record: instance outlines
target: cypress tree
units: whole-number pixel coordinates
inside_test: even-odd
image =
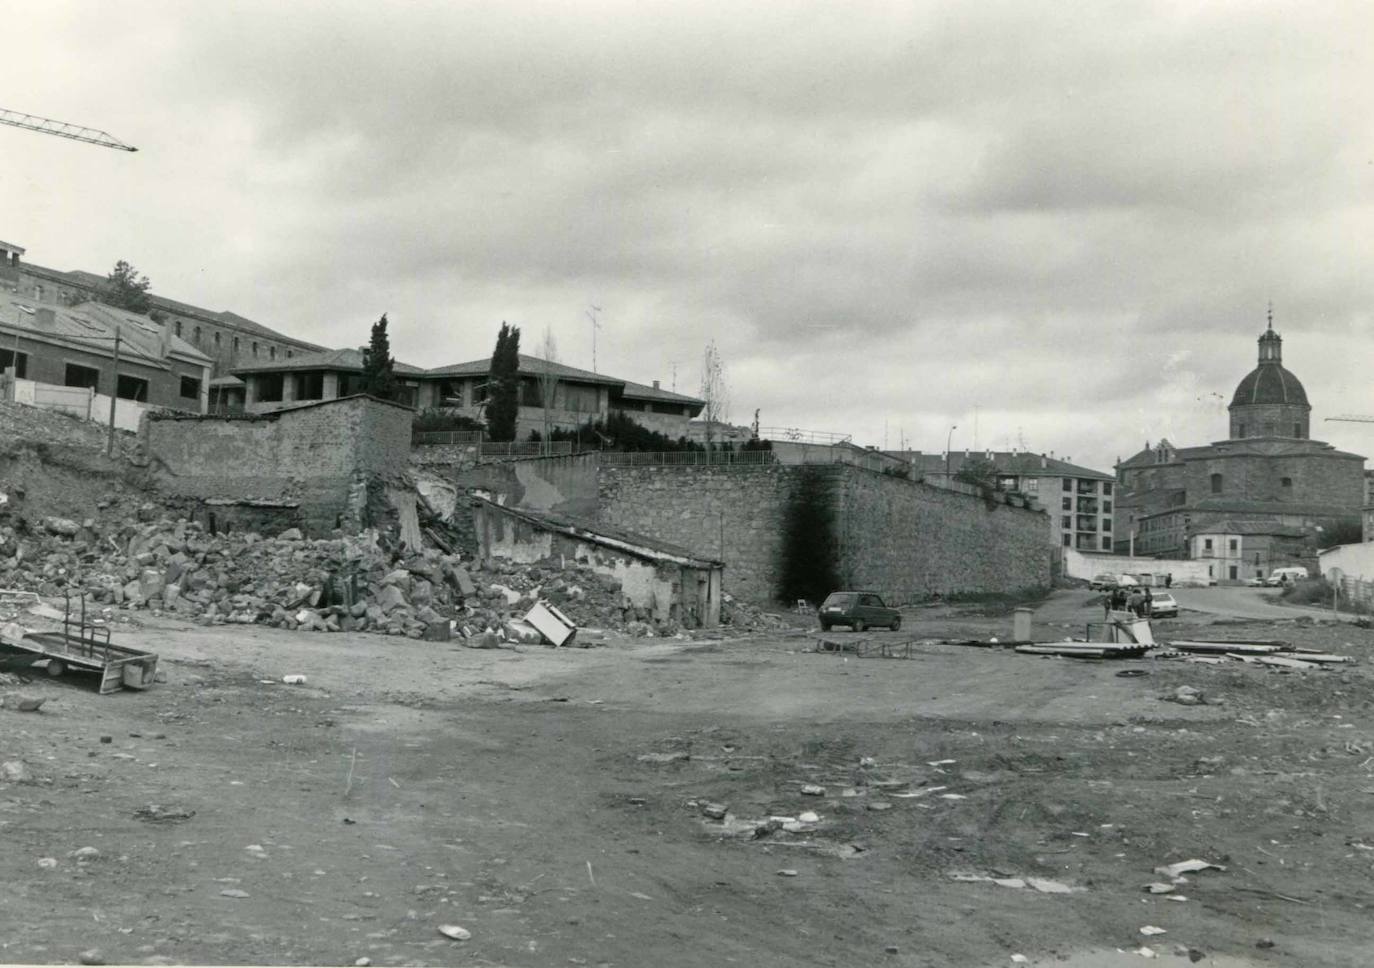
[[[394,362],[389,351],[389,339],[387,333],[388,318],[385,313],[372,327],[369,348],[364,351],[362,391],[378,398],[390,400],[395,398],[397,389],[394,373]]]
[[[488,389],[487,425],[490,439],[497,442],[514,441],[516,433],[519,401],[519,329],[503,322],[498,335],[491,362]]]

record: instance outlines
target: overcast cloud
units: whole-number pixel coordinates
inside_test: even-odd
[[[1374,424],[1323,423],[1329,415],[1373,412],[1374,9],[1367,4],[745,4],[147,3],[117,3],[1,4],[7,84],[0,106],[102,128],[141,149],[131,156],[0,126],[0,238],[28,247],[30,262],[104,273],[119,257],[132,261],[164,296],[238,312],[293,335],[334,346],[359,344],[386,310],[397,358],[426,367],[488,356],[501,320],[519,325],[528,352],[551,330],[565,363],[591,368],[590,303],[602,306],[596,361],[603,372],[696,392],[704,343],[715,339],[727,364],[734,421],[852,433],[859,442],[941,451],[953,423],[955,448],[1018,443],[1104,469],[1162,434],[1181,444],[1225,437],[1225,404],[1254,359],[1270,298],[1289,367],[1304,381],[1314,406],[1313,435],[1374,455]]]

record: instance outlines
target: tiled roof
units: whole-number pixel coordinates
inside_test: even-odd
[[[624,381],[621,396],[636,399],[687,404],[704,408],[706,401],[693,397],[651,386],[647,386],[629,381]]]
[[[1308,533],[1303,527],[1286,525],[1271,521],[1225,518],[1218,520],[1192,525],[1188,533],[1193,535],[1202,534],[1268,535],[1292,537],[1303,537]]]
[[[536,376],[549,373],[560,379],[616,386],[623,385],[625,381],[562,364],[519,353],[519,370],[521,374]],[[491,361],[489,357],[483,359],[433,368],[425,371],[430,376],[440,377],[449,376],[485,376],[489,374]]]
[[[149,300],[153,307],[177,314],[194,316],[269,339],[284,342],[311,349],[322,349],[315,344],[289,336],[250,319],[228,311],[213,311],[149,292]],[[83,270],[62,271],[26,262],[20,265],[21,271],[60,282],[65,282],[97,289],[106,283],[106,278]]]
[[[361,373],[363,369],[363,352],[356,348],[343,348],[299,355],[293,357],[242,365],[233,368],[232,372],[236,374],[271,372],[294,372],[308,370],[326,370]],[[426,370],[396,360],[393,365],[394,372],[399,375],[410,376],[425,375]]]
[[[1262,363],[1243,378],[1238,385],[1230,406],[1265,405],[1277,404],[1310,407],[1304,389],[1296,376],[1276,362],[1268,361]]]
[[[0,291],[0,317],[5,325],[25,330],[32,339],[43,340],[45,336],[55,340],[82,344],[90,351],[109,356],[113,355],[114,337],[117,326],[121,342],[121,354],[124,358],[166,369],[165,356],[174,356],[197,364],[208,365],[213,361],[197,349],[179,338],[164,332],[163,328],[146,317],[90,301],[74,307],[40,304]],[[51,320],[47,314],[39,310],[51,311]]]
[[[948,471],[956,475],[965,461],[990,460],[998,473],[1032,477],[1072,477],[1108,481],[1115,481],[1114,475],[1031,452],[970,451],[966,452],[952,452],[949,456]],[[944,473],[946,469],[946,456],[941,453],[926,454],[895,451],[889,455],[909,460],[918,470],[928,473]]]

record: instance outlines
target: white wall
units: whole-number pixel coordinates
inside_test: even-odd
[[[40,408],[64,412],[108,427],[109,421],[110,397],[92,392],[89,388],[60,386],[16,378],[13,382],[13,401]],[[142,417],[149,408],[137,402],[121,399],[116,404],[115,425],[117,429],[137,432]]]
[[[1066,546],[1063,550],[1063,574],[1068,577],[1089,580],[1099,574],[1145,573],[1172,574],[1173,585],[1207,585],[1210,581],[1207,561],[1184,559],[1160,559],[1148,557],[1135,557],[1104,554],[1088,554]]]
[[[1333,570],[1339,569],[1343,576],[1368,580],[1374,580],[1374,542],[1342,545],[1328,550],[1320,554],[1319,565],[1323,576],[1330,578]]]

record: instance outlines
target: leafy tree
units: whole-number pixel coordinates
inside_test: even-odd
[[[387,400],[395,399],[398,389],[394,373],[394,361],[390,353],[387,329],[388,321],[385,312],[372,327],[370,343],[363,355],[362,392]]]
[[[520,329],[503,322],[498,335],[491,362],[488,386],[487,422],[490,439],[498,442],[515,440],[519,402],[519,343]]]
[[[139,274],[135,267],[126,261],[120,259],[109,274],[98,296],[100,301],[112,306],[132,312],[145,315],[149,313],[152,307],[148,293],[151,284],[147,277]]]
[[[954,475],[954,480],[980,488],[996,488],[996,469],[994,463],[982,458],[972,458],[961,463],[959,470]]]

